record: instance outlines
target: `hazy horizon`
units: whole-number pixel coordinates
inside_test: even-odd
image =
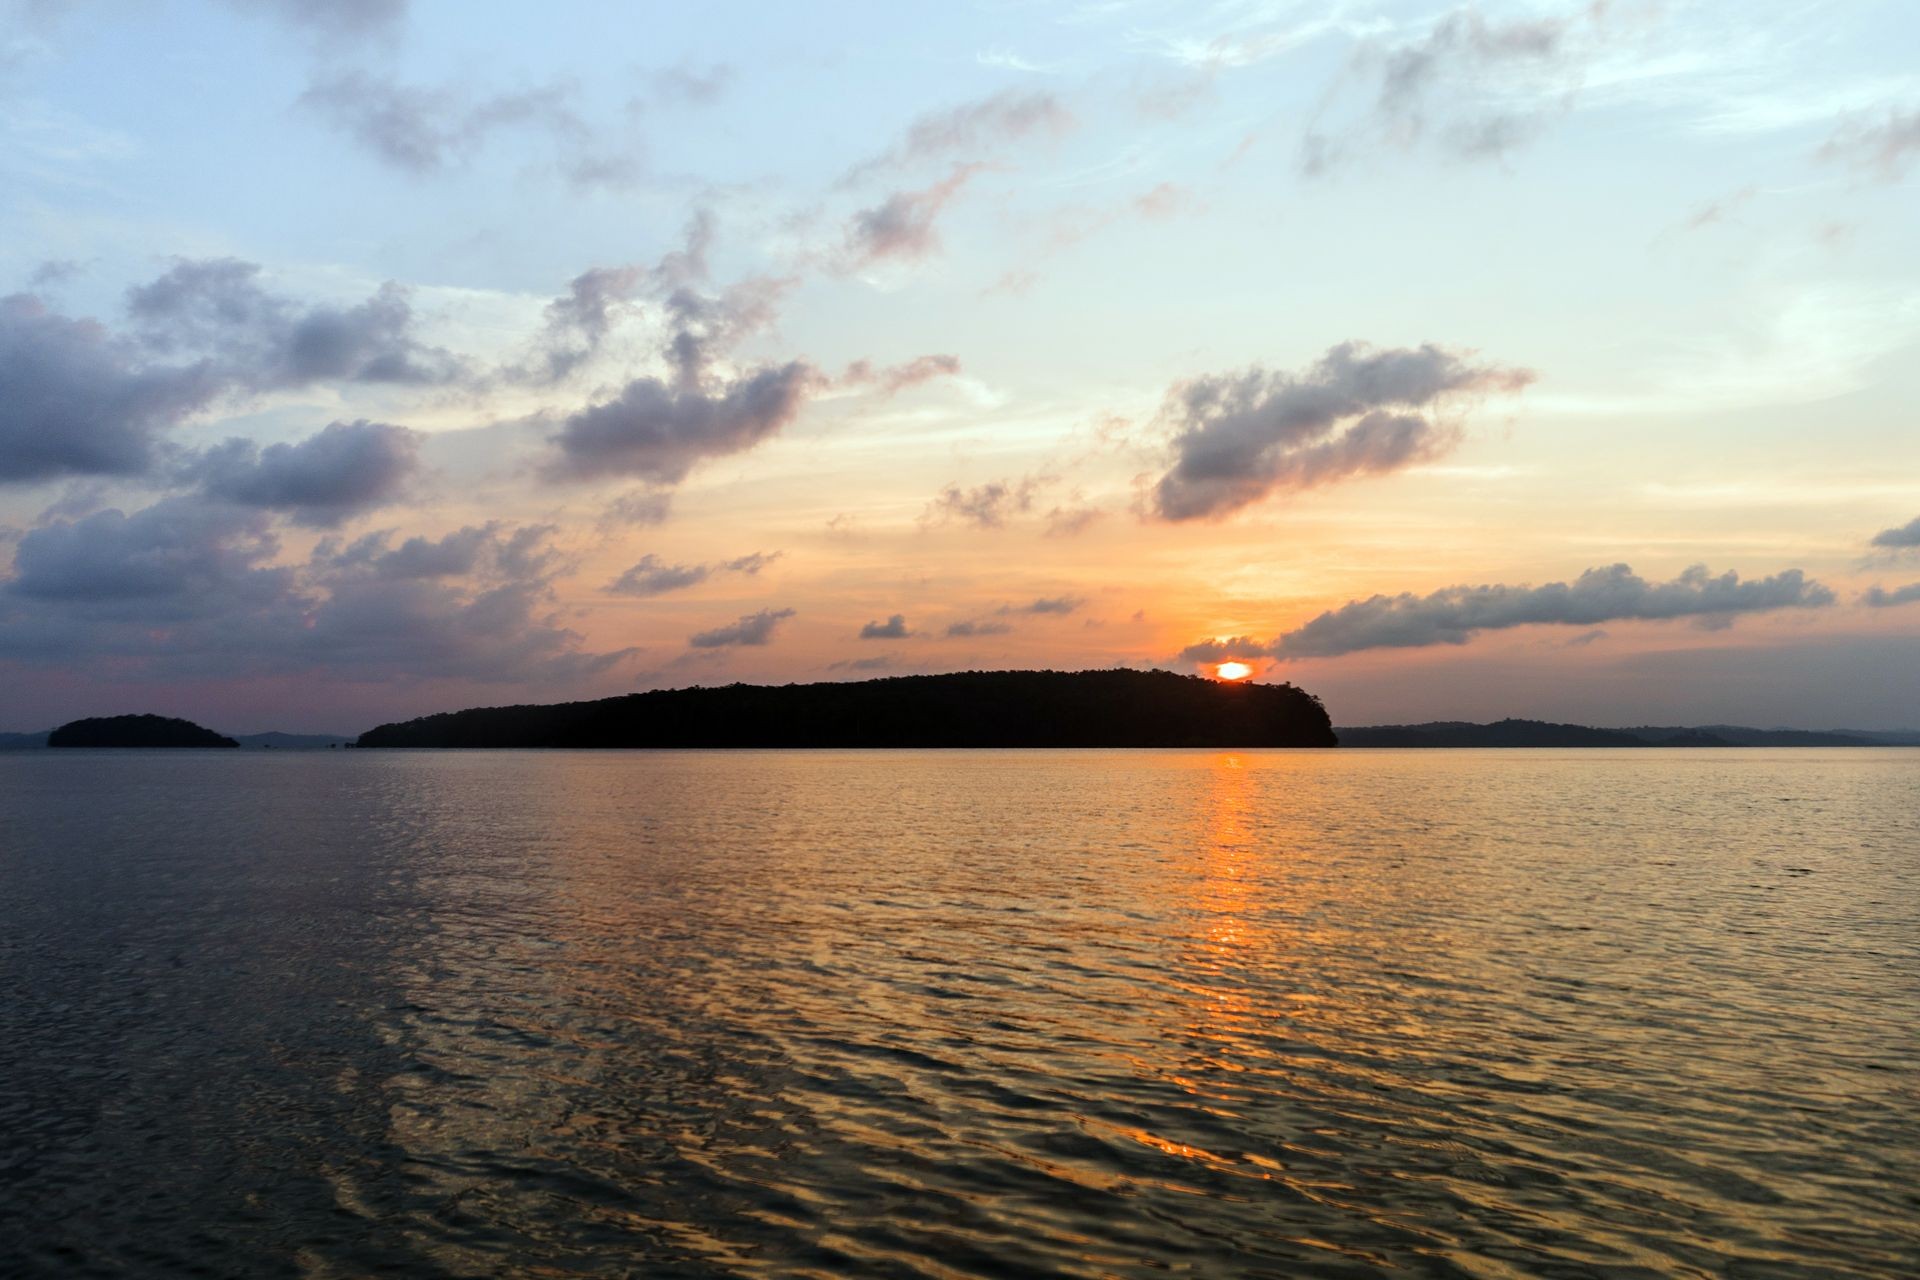
[[[242,733],[372,724],[465,707],[587,699],[647,688],[1003,668],[1153,666],[1199,674],[1230,658],[1320,695],[1341,725],[1492,720],[1904,730],[1920,722],[1920,206],[1919,11],[1903,4],[1449,3],[836,7],[831,20],[756,4],[650,12],[586,3],[535,19],[508,3],[0,1],[0,720],[26,733],[82,717],[151,710]]]

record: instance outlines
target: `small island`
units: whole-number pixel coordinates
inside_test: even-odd
[[[1118,669],[1102,671],[990,671],[778,686],[735,685],[652,691],[587,702],[472,709],[379,726],[358,738],[362,748],[879,748],[1332,747],[1338,742],[1319,699],[1289,684],[1231,683],[1165,672]]]
[[[1732,725],[1641,727],[1611,729],[1512,718],[1486,724],[1462,722],[1429,722],[1420,724],[1341,727],[1338,731],[1343,746],[1363,748],[1437,748],[1768,747],[1864,747],[1908,744],[1914,735],[1897,733],[1823,732],[1789,729],[1758,729]]]
[[[149,714],[77,719],[52,731],[47,737],[46,746],[54,748],[238,748],[237,741],[186,720]]]

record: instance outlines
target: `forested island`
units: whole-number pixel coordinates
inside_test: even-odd
[[[358,747],[607,748],[710,747],[714,748],[1327,747],[1338,745],[1326,711],[1317,698],[1289,684],[1228,683],[1164,671],[1117,670],[1098,671],[989,671],[780,686],[735,685],[652,691],[586,702],[473,709],[380,726],[360,736]]]
[[[46,746],[52,748],[238,748],[239,742],[183,719],[137,714],[75,720],[59,727],[47,735]]]

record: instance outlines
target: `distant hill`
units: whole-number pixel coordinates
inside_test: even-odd
[[[1450,722],[1339,728],[1337,732],[1343,747],[1505,748],[1556,747],[1850,747],[1905,744],[1895,740],[1905,738],[1920,746],[1920,735],[1868,734],[1777,729],[1766,730],[1724,725],[1612,729],[1507,718],[1490,724]]]
[[[0,751],[5,751],[43,748],[47,745],[48,731],[29,733],[0,733]]]
[[[473,709],[380,726],[360,736],[359,747],[787,747],[1225,747],[1337,745],[1328,716],[1318,699],[1288,684],[1232,684],[1160,671],[1113,670],[1084,672],[1012,671],[886,678],[859,682],[772,686],[745,685],[653,691],[589,702]]]
[[[76,720],[52,730],[45,745],[55,748],[234,748],[239,745],[236,741],[185,720],[154,715],[124,715]]]
[[[299,734],[272,731],[261,733],[235,736],[239,746],[245,749],[322,750],[350,745],[355,740],[350,736],[323,734]]]

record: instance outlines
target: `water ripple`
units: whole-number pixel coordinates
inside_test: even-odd
[[[1920,1265],[1920,754],[1901,752],[551,753],[21,757],[0,767],[0,1133],[0,1273],[10,1275],[1285,1276],[1905,1276]]]

